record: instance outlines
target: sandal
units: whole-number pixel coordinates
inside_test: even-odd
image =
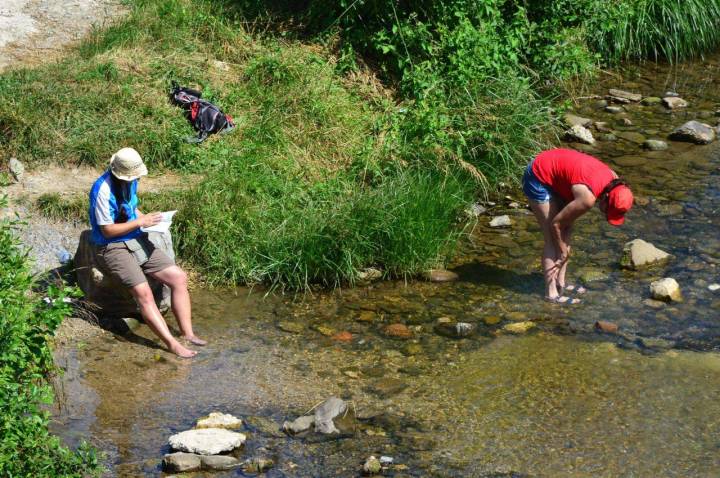
[[[575,285],[571,284],[560,288],[561,289],[561,293],[566,292],[570,293],[583,294],[587,292],[587,290],[584,286],[580,285]]]
[[[545,296],[545,300],[552,303],[563,305],[575,305],[581,303],[581,300],[579,299],[567,297],[568,296],[558,295],[560,296],[553,297]]]

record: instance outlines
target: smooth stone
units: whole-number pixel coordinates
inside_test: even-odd
[[[708,289],[713,292],[720,290],[720,284],[712,284],[708,286]]]
[[[661,104],[663,101],[663,99],[659,97],[647,97],[642,99],[641,104],[645,105],[646,106],[652,106]]]
[[[534,322],[526,321],[524,322],[518,322],[507,324],[503,326],[503,330],[510,333],[515,334],[522,334],[526,333],[530,330],[536,326]]]
[[[607,98],[609,102],[623,104],[628,104],[632,102],[626,98],[619,97],[615,96],[610,96],[610,94]]]
[[[502,321],[501,317],[497,316],[488,316],[483,318],[483,322],[487,325],[495,325],[501,322]]]
[[[336,397],[330,397],[316,408],[314,417],[315,431],[324,434],[329,434],[340,433],[340,432],[333,422],[334,419],[347,411],[347,403],[341,399]]]
[[[643,144],[647,138],[641,134],[636,132],[628,131],[619,131],[614,133],[616,136],[627,141],[638,144]]]
[[[715,129],[708,125],[697,121],[689,121],[673,131],[670,135],[669,138],[676,141],[689,142],[697,144],[708,144],[715,140],[716,134]]]
[[[246,435],[219,428],[206,428],[204,429],[188,430],[171,436],[168,441],[171,449],[204,455],[214,455],[233,450],[243,445],[246,439]]]
[[[596,321],[594,325],[595,329],[601,332],[614,334],[617,333],[619,328],[617,324],[607,321],[599,320],[601,321]]]
[[[609,89],[609,96],[616,97],[626,99],[632,102],[638,102],[642,100],[642,95],[640,94],[628,92],[623,90],[615,89]]]
[[[274,460],[260,457],[255,457],[248,461],[243,464],[243,472],[253,474],[263,473],[267,471],[275,465]]]
[[[456,320],[449,317],[441,317],[436,322],[435,329],[438,334],[446,337],[455,338],[461,338],[469,336],[474,332],[475,328],[473,324],[462,322],[457,322]]]
[[[401,380],[389,377],[379,379],[365,389],[371,393],[377,395],[380,399],[388,398],[401,392],[407,388],[407,384]]]
[[[607,280],[610,274],[600,269],[590,268],[585,268],[578,271],[577,275],[583,283],[589,283],[599,281]]]
[[[644,148],[653,151],[660,151],[668,149],[668,145],[665,141],[659,140],[647,139],[643,144]]]
[[[605,106],[605,111],[609,113],[616,114],[622,113],[626,110],[624,108],[620,106],[611,105],[606,107]]]
[[[201,467],[201,459],[200,455],[182,452],[177,452],[175,453],[167,454],[163,457],[162,466],[163,470],[169,472],[187,472],[199,470]]]
[[[571,113],[566,113],[563,117],[563,121],[567,127],[572,127],[578,125],[584,127],[588,127],[593,123],[592,119],[580,117]]]
[[[380,461],[374,456],[370,456],[363,465],[362,470],[363,475],[375,475],[380,473],[382,469],[382,465]]]
[[[671,278],[664,278],[660,280],[650,283],[650,292],[653,299],[660,300],[666,302],[675,302],[682,301],[682,297],[679,285],[675,279]]]
[[[317,332],[326,337],[331,337],[336,334],[336,330],[331,327],[320,324],[312,324],[311,329]]]
[[[382,330],[385,336],[396,339],[403,339],[403,340],[412,338],[413,334],[411,330],[405,325],[400,323],[395,323],[387,326]]]
[[[653,299],[644,299],[643,304],[654,309],[659,309],[665,307],[665,302]]]
[[[353,338],[352,334],[350,332],[346,331],[340,331],[335,334],[331,337],[332,339],[333,340],[338,342],[347,343],[352,342]]]
[[[311,416],[302,416],[292,421],[285,421],[282,426],[282,430],[289,434],[294,435],[304,432],[310,429],[314,424],[315,420],[315,416],[309,415]]]
[[[206,417],[199,419],[196,424],[196,428],[213,428],[236,429],[242,427],[242,420],[231,415],[217,412],[212,412]]]
[[[8,169],[10,173],[14,180],[18,182],[22,182],[24,178],[25,168],[22,162],[13,157],[9,161],[8,165]]]
[[[455,281],[459,279],[459,275],[456,273],[448,270],[442,269],[431,269],[423,274],[424,279],[431,282],[450,282]]]
[[[370,311],[361,311],[355,319],[358,322],[374,322],[377,316],[376,312]]]
[[[596,122],[594,125],[596,130],[599,132],[604,133],[609,133],[613,130],[612,129],[608,124],[607,122]]]
[[[224,471],[233,469],[239,466],[241,463],[237,458],[225,455],[214,455],[212,456],[202,456],[201,459],[203,469],[215,471]]]
[[[512,225],[512,221],[508,215],[503,215],[501,216],[494,217],[490,222],[488,226],[496,228],[501,227],[508,227]]]
[[[277,326],[279,329],[285,332],[297,334],[301,333],[306,329],[302,323],[290,321],[282,321],[277,324]]]
[[[623,268],[637,270],[640,268],[663,263],[670,259],[671,255],[659,249],[652,244],[640,239],[636,239],[625,244],[623,250],[623,254],[620,263]]]
[[[575,142],[591,145],[595,144],[595,140],[590,130],[582,126],[575,125],[565,132],[565,138],[570,141]]]
[[[673,96],[667,96],[662,99],[664,105],[668,108],[672,110],[673,109],[685,108],[688,106],[688,102],[679,97]]]

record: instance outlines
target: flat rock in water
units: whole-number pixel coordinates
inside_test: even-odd
[[[384,328],[383,333],[388,337],[398,339],[408,339],[412,338],[413,334],[411,330],[405,325],[400,323],[396,323],[388,325]]]
[[[620,106],[610,105],[605,107],[605,111],[612,114],[617,114],[622,113],[626,110],[624,108]]]
[[[277,327],[281,330],[290,333],[299,334],[303,332],[305,328],[303,324],[298,322],[288,321],[282,321],[277,324]]]
[[[720,284],[712,284],[708,286],[708,289],[713,292],[720,290]]]
[[[199,419],[196,424],[196,428],[213,428],[236,429],[242,427],[242,420],[231,415],[217,412],[212,412],[206,417]]]
[[[179,452],[170,454],[166,454],[163,459],[162,466],[163,470],[167,472],[188,472],[198,470],[201,468],[201,458],[198,454]]]
[[[315,421],[315,417],[311,415],[300,417],[292,421],[285,421],[282,426],[283,431],[289,434],[294,435],[304,432],[310,429],[313,425]]]
[[[575,125],[565,132],[565,138],[570,141],[575,142],[591,145],[595,144],[595,140],[590,130],[584,127],[579,125]]]
[[[638,144],[643,144],[647,138],[641,134],[636,132],[626,131],[619,131],[614,133],[616,136],[627,141],[632,142]]]
[[[620,262],[622,267],[628,269],[637,270],[641,268],[664,263],[671,257],[671,255],[659,249],[653,245],[641,239],[636,239],[625,244],[622,257]]]
[[[241,463],[238,459],[232,456],[222,455],[215,455],[211,456],[201,456],[200,458],[203,470],[224,471],[233,469],[238,467]]]
[[[673,131],[670,135],[670,139],[677,141],[688,142],[699,144],[708,144],[715,140],[716,134],[716,130],[708,125],[694,120],[686,123]]]
[[[567,127],[572,127],[578,125],[584,127],[588,127],[593,123],[592,119],[586,118],[581,117],[570,113],[567,113],[563,116],[563,120]]]
[[[650,106],[657,105],[663,103],[663,99],[659,97],[647,97],[643,99],[642,99],[641,103],[646,106]]]
[[[615,89],[609,89],[609,95],[613,97],[626,99],[632,102],[638,102],[642,100],[642,95],[640,94],[628,92],[623,90]]]
[[[596,330],[601,332],[614,334],[617,333],[619,328],[618,325],[612,322],[600,320],[601,321],[596,321],[594,326]]]
[[[671,278],[664,278],[660,280],[652,282],[650,286],[650,292],[653,299],[668,302],[675,302],[682,301],[682,297],[679,285],[675,279]]]
[[[501,328],[505,331],[514,334],[522,334],[526,333],[530,330],[536,326],[534,322],[528,321],[523,322],[518,322],[507,324]]]
[[[586,284],[592,282],[605,280],[609,278],[609,273],[603,270],[595,268],[585,268],[580,270],[579,270],[577,274],[581,281]]]
[[[504,216],[499,216],[495,217],[490,221],[489,226],[492,227],[508,227],[512,225],[512,221],[508,215],[502,215]]]
[[[459,277],[457,273],[448,270],[442,269],[432,269],[423,274],[423,277],[427,280],[431,282],[450,282],[458,280]]]
[[[239,433],[230,431],[225,429],[213,428],[189,430],[171,436],[168,441],[171,448],[176,450],[203,455],[214,455],[233,450],[243,445],[246,439],[246,435]]]
[[[379,380],[367,387],[367,391],[376,395],[381,398],[387,398],[403,391],[407,386],[407,384],[398,379],[387,377]]]
[[[603,133],[608,133],[612,131],[612,129],[608,124],[607,122],[596,122],[594,125],[596,131]]]
[[[643,144],[644,148],[653,151],[660,151],[668,149],[668,144],[664,141],[660,140],[648,139]]]
[[[339,398],[335,397],[331,397],[315,409],[314,422],[316,432],[326,434],[340,433],[333,421],[337,417],[347,411],[347,406],[346,402]]]
[[[255,432],[273,437],[282,437],[284,436],[279,425],[276,422],[269,418],[260,416],[249,416],[245,418],[246,424]]]
[[[663,104],[668,108],[673,109],[686,108],[688,105],[687,101],[683,100],[682,98],[676,97],[667,96],[662,99]]]

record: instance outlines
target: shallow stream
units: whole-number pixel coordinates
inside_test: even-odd
[[[452,267],[461,280],[444,284],[398,281],[301,297],[270,295],[245,289],[193,291],[195,329],[211,342],[196,359],[185,361],[173,358],[158,347],[145,327],[125,337],[107,334],[58,346],[56,363],[67,372],[58,380],[59,405],[54,411],[53,427],[71,446],[86,438],[106,453],[111,476],[159,476],[168,436],[191,427],[197,418],[217,410],[245,418],[248,437],[242,457],[266,456],[277,463],[266,476],[357,476],[364,460],[371,454],[392,456],[398,465],[388,472],[393,476],[599,476],[720,477],[720,292],[711,292],[707,286],[720,281],[720,142],[707,147],[671,142],[668,151],[645,152],[641,138],[665,139],[672,129],[693,118],[716,126],[720,107],[720,56],[674,68],[654,64],[629,70],[624,80],[609,77],[592,88],[600,96],[613,86],[655,97],[673,89],[691,104],[686,110],[672,112],[661,106],[628,105],[626,114],[607,114],[596,98],[580,99],[575,114],[610,124],[615,136],[590,147],[574,145],[605,160],[630,182],[639,200],[621,229],[606,224],[597,209],[579,220],[573,242],[575,253],[568,275],[590,289],[578,306],[559,306],[543,302],[539,258],[543,238],[529,210],[509,206],[520,195],[494,207],[480,220]],[[332,394],[351,401],[360,419],[354,436],[340,439],[290,438],[277,432],[281,422],[304,413]],[[640,237],[675,256],[666,267],[638,273],[621,271],[618,264],[624,242]],[[674,277],[680,284],[685,301],[670,305],[649,301],[649,282],[661,277]],[[472,336],[456,340],[437,334],[434,325],[441,316],[476,325]],[[386,325],[401,322],[409,327],[413,337],[395,340],[384,333]],[[598,334],[592,327],[596,320],[608,320],[620,325],[619,335]],[[491,216],[509,213],[515,224],[505,230],[486,227]],[[527,334],[513,335],[502,329],[509,323],[527,321],[536,324]],[[336,332],[350,332],[350,342],[337,340]],[[241,476],[240,470],[213,476]]]

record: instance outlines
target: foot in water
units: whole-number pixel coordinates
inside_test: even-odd
[[[554,297],[546,296],[545,299],[547,301],[553,303],[565,305],[573,305],[578,304],[582,301],[580,299],[576,299],[565,296],[560,295]]]
[[[193,335],[194,336],[183,336],[182,338],[192,344],[198,346],[203,346],[207,344],[208,342],[198,337]]]
[[[580,285],[576,285],[570,284],[571,285],[561,286],[560,288],[562,292],[579,294],[583,294],[587,292],[586,288]]]
[[[170,346],[170,351],[179,357],[184,358],[191,358],[195,356],[198,352],[187,348],[180,344],[176,342],[174,345]]]

